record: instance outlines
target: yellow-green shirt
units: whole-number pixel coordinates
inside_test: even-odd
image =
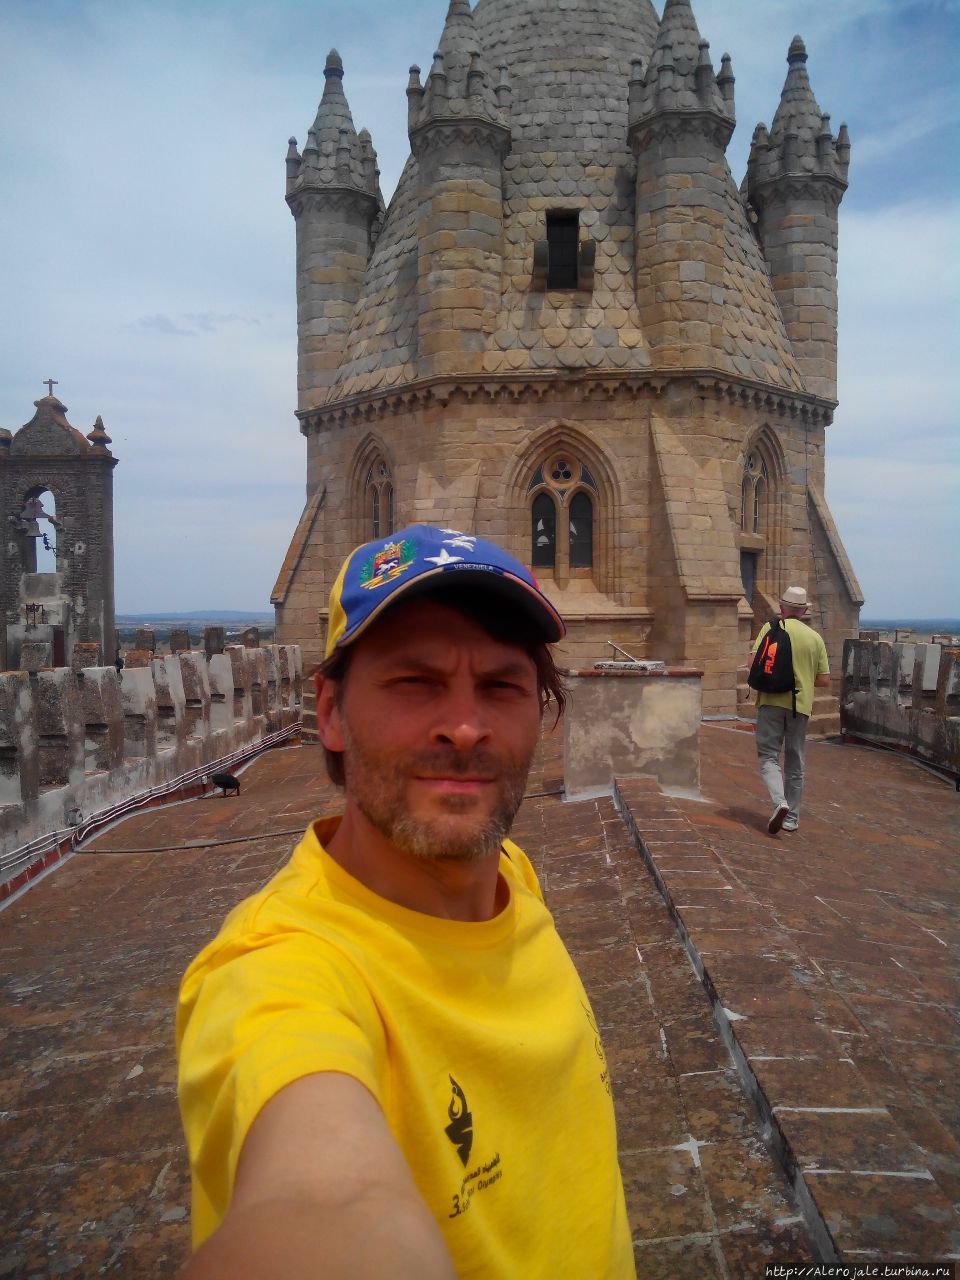
[[[377,896],[340,867],[322,848],[337,826],[335,818],[309,827],[288,864],[258,893],[231,911],[217,938],[190,965],[182,982],[177,1017],[180,1105],[192,1171],[194,1247],[214,1231],[227,1211],[242,1142],[261,1107],[284,1086],[314,1071],[339,1071],[358,1079],[377,1099],[422,1195],[444,1234],[459,1280],[554,1280],[561,1276],[606,1280],[632,1280],[635,1271],[619,1166],[609,1076],[596,1024],[580,980],[545,907],[534,872],[522,850],[505,840],[499,868],[510,890],[508,906],[492,920],[476,923],[450,921],[412,911]]]
[[[808,716],[812,713],[816,675],[829,674],[828,658],[822,637],[798,617],[781,620],[790,637],[796,688],[796,709],[798,713]],[[757,704],[792,708],[792,696],[790,692],[780,693],[757,692]],[[770,628],[767,622],[762,628],[753,645],[754,652]]]

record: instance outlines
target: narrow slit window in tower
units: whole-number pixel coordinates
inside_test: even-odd
[[[551,289],[574,289],[578,287],[578,262],[579,216],[577,210],[549,211],[546,216],[548,255],[547,287]]]

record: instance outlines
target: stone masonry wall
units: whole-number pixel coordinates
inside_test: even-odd
[[[808,485],[821,477],[825,425],[817,409],[793,398],[777,402],[737,383],[694,378],[522,379],[502,384],[484,378],[428,388],[414,396],[332,414],[307,437],[313,491],[324,495],[309,530],[298,531],[295,562],[278,608],[278,639],[303,645],[305,669],[321,658],[328,592],[344,556],[369,535],[362,483],[371,450],[388,463],[395,493],[395,528],[417,521],[461,528],[495,540],[526,563],[531,557],[528,485],[537,467],[560,449],[586,461],[595,480],[594,569],[575,575],[536,569],[541,584],[568,621],[569,634],[559,658],[578,667],[609,656],[608,638],[635,654],[704,668],[704,710],[732,714],[736,707],[736,671],[743,661],[739,551],[743,543],[758,551],[757,598],[776,598],[786,585],[804,585],[815,602],[821,594],[832,620],[825,634],[834,669],[839,668],[842,640],[856,631],[855,581],[839,563],[839,539],[813,541],[817,521],[808,509]],[[759,437],[770,455],[769,518],[764,536],[745,538],[740,533],[741,480],[745,455]]]

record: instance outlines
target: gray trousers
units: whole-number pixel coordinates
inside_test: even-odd
[[[798,820],[804,779],[804,751],[808,717],[799,713],[794,719],[791,709],[765,705],[757,708],[756,744],[762,778],[767,787],[774,808],[784,803],[788,805],[790,819]],[[784,756],[783,773],[780,766],[781,748]]]

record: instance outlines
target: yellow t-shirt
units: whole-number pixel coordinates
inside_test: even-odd
[[[829,674],[829,665],[823,638],[806,623],[795,617],[781,620],[790,637],[794,673],[796,680],[796,709],[798,713],[808,716],[812,713],[816,675]],[[790,692],[782,693],[757,692],[757,705],[777,706],[792,710],[792,696]],[[758,634],[753,646],[754,653],[770,628],[767,622]]]
[[[609,1075],[594,1018],[578,976],[543,903],[535,875],[523,851],[505,840],[499,868],[511,891],[507,907],[491,921],[467,924],[417,913],[381,898],[343,870],[321,847],[337,827],[335,818],[309,827],[288,864],[258,893],[232,910],[216,939],[191,963],[182,982],[177,1017],[180,1106],[192,1170],[194,1248],[215,1230],[227,1210],[242,1144],[260,1108],[285,1085],[313,1072],[338,1071],[359,1079],[378,1101],[423,1197],[442,1230],[460,1280],[555,1280],[560,1276],[607,1280],[632,1280],[635,1273],[617,1154]]]

